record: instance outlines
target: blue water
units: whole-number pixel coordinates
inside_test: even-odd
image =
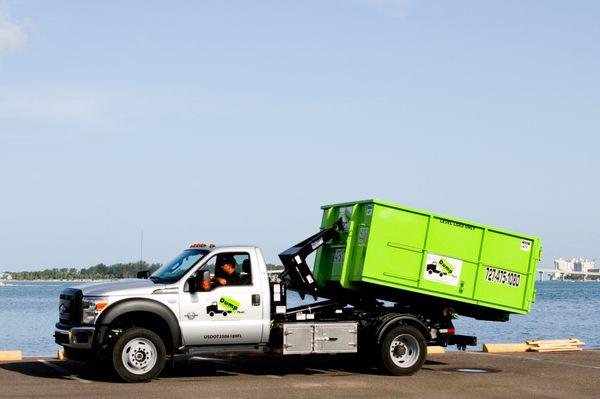
[[[458,334],[477,335],[480,343],[497,342],[520,342],[536,338],[544,339],[577,337],[586,343],[586,347],[600,348],[600,282],[543,282],[537,284],[537,299],[530,314],[526,315],[513,315],[507,323],[479,321],[461,316],[455,323]],[[59,347],[53,341],[54,326],[58,316],[58,295],[63,288],[75,284],[67,282],[14,282],[0,288],[0,350],[21,349],[25,356],[47,355],[54,354]]]
[[[0,350],[22,350],[24,356],[30,356],[55,354],[59,347],[53,341],[54,325],[58,320],[58,310],[59,294],[64,288],[74,284],[70,282],[28,282],[11,282],[4,286],[0,286]]]
[[[600,348],[600,281],[576,282],[547,281],[536,283],[536,301],[532,306],[531,312],[525,315],[511,315],[509,321],[504,323],[500,322],[481,321],[465,317],[461,317],[454,323],[458,334],[473,335],[477,336],[480,344],[498,342],[521,342],[537,338],[546,339],[578,338],[586,343],[586,348]]]

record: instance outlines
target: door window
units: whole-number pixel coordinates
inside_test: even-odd
[[[211,280],[215,288],[221,286],[237,286],[252,285],[251,264],[249,253],[221,253],[211,258],[202,268],[203,271],[209,271]]]

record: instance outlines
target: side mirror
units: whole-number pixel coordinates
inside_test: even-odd
[[[150,271],[149,270],[146,270],[142,271],[138,271],[136,277],[139,279],[148,279],[150,275]]]
[[[190,293],[201,292],[206,291],[210,291],[211,287],[210,279],[210,275],[209,271],[201,271],[197,272],[195,276],[190,277],[187,281]]]

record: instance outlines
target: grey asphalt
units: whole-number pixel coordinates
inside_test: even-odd
[[[413,376],[403,377],[388,376],[364,365],[354,357],[331,356],[304,358],[276,358],[226,359],[184,358],[178,360],[174,369],[167,367],[159,378],[147,383],[135,384],[121,383],[106,370],[97,370],[77,361],[60,361],[48,358],[28,358],[20,362],[0,363],[0,398],[22,398],[33,397],[56,398],[74,397],[97,398],[228,398],[350,398],[354,397],[453,398],[600,398],[600,351],[590,350],[581,352],[492,354],[477,352],[450,352],[438,355],[430,355],[422,370]]]

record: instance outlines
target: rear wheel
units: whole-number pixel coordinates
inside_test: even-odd
[[[166,357],[166,352],[164,344],[160,337],[152,331],[142,328],[132,328],[125,331],[118,339],[113,349],[112,358],[113,367],[118,375],[124,380],[128,382],[140,382],[147,381],[157,376],[162,370],[164,366]]]
[[[425,361],[427,353],[427,346],[426,341],[422,333],[417,329],[411,326],[401,325],[390,330],[385,336],[382,342],[380,349],[381,362],[385,370],[394,375],[411,375],[418,371],[422,366]]]

